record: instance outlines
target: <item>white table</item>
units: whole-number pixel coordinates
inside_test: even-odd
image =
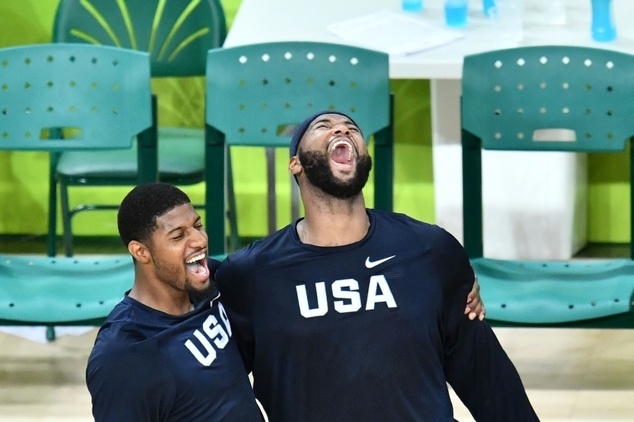
[[[612,0],[618,39],[607,43],[594,42],[590,35],[591,10],[590,0],[561,0],[565,6],[565,24],[550,23],[544,12],[555,0],[524,0],[523,38],[518,42],[497,36],[484,16],[480,0],[469,0],[469,25],[462,30],[464,38],[443,46],[410,55],[390,57],[390,77],[394,79],[429,79],[431,84],[432,126],[436,222],[462,240],[462,204],[459,105],[462,64],[465,55],[496,49],[524,45],[563,44],[607,48],[634,53],[634,28],[630,22],[634,12],[634,0]],[[401,0],[322,0],[317,2],[302,0],[243,0],[225,42],[226,47],[262,42],[296,40],[347,43],[327,30],[326,25],[382,9],[401,11]],[[585,156],[571,157],[562,153],[551,165],[568,171],[569,198],[563,198],[573,209],[560,219],[578,218],[574,225],[563,231],[563,246],[545,249],[537,241],[538,250],[511,251],[512,256],[520,252],[523,258],[566,258],[585,242],[585,195],[584,191]],[[485,256],[514,257],[501,255],[523,239],[512,238],[505,245],[503,241],[497,251],[488,252],[486,244],[492,244],[486,221],[494,221],[500,232],[505,230],[498,216],[487,212],[488,204],[496,201],[490,194],[498,188],[489,186],[496,182],[488,176],[485,166],[484,179],[485,223]],[[444,25],[442,0],[424,0],[424,11],[410,15],[430,23]],[[509,154],[484,151],[483,160],[502,161],[507,164],[515,159],[511,155],[500,159],[488,154]],[[530,169],[532,165],[524,157],[514,165]],[[545,201],[560,200],[562,195],[554,193],[541,198]],[[551,246],[555,244],[551,228],[545,227]],[[534,228],[528,227],[528,236],[537,232]],[[560,226],[560,222],[554,221],[555,227]],[[544,250],[547,256],[540,255]]]

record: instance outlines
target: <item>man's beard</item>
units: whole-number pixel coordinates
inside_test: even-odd
[[[372,160],[369,155],[359,156],[357,160],[354,177],[346,181],[339,180],[333,174],[329,164],[330,159],[327,153],[316,151],[306,151],[299,149],[298,156],[307,178],[312,185],[320,189],[327,194],[340,199],[348,199],[359,194],[367,182],[372,166]]]

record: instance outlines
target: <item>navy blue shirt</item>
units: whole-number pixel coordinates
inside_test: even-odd
[[[263,420],[235,342],[232,329],[223,306],[219,303],[217,290],[212,296],[198,304],[193,311],[181,316],[172,316],[148,307],[127,296],[113,310],[100,330],[89,358],[86,375],[88,388],[92,397],[93,415],[97,422],[148,421],[238,421],[250,422]]]
[[[339,247],[320,247],[304,244],[300,241],[294,224],[229,256],[218,268],[216,280],[234,328],[248,369],[253,371],[255,392],[272,422],[323,421],[429,421],[434,422],[453,421],[453,411],[447,386],[448,382],[478,421],[538,421],[518,374],[487,322],[469,320],[464,314],[467,294],[473,286],[474,276],[468,259],[460,243],[445,230],[399,214],[368,210],[370,229],[361,242]]]

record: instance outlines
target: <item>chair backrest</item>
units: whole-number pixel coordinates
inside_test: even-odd
[[[504,150],[589,152],[621,152],[634,135],[634,55],[601,49],[566,46],[535,46],[492,51],[464,57],[461,112],[462,126],[464,229],[464,243],[470,258],[482,257],[482,189],[481,149]],[[630,147],[630,162],[634,158]],[[631,166],[631,176],[634,176],[634,167]],[[631,254],[634,259],[634,245]]]
[[[56,13],[53,33],[55,42],[89,43],[114,46],[150,52],[153,76],[201,76],[205,74],[205,66],[206,54],[209,49],[221,46],[226,36],[226,23],[223,7],[219,0],[93,0],[61,0]]]
[[[390,125],[388,58],[386,54],[376,51],[344,45],[312,42],[275,42],[211,50],[207,56],[206,123],[224,133],[227,145],[276,146],[288,146],[294,127],[311,114],[320,110],[335,109],[349,114],[363,130],[366,137]]]
[[[0,150],[34,150],[51,151],[99,149],[119,149],[130,148],[136,135],[153,127],[149,58],[147,53],[111,47],[75,44],[39,44],[0,49]]]
[[[210,50],[207,57],[206,78],[206,117],[207,141],[210,151],[206,168],[206,180],[224,181],[225,146],[288,147],[296,125],[315,112],[323,110],[338,110],[351,116],[363,130],[366,140],[374,136],[374,166],[375,208],[392,210],[393,163],[392,108],[389,81],[389,59],[387,54],[362,48],[337,44],[298,41],[265,43]],[[224,190],[208,183],[206,201],[207,224],[212,253],[223,253],[225,248],[216,244],[224,238]]]
[[[509,150],[616,151],[623,150],[626,142],[634,133],[634,56],[614,51],[591,48],[563,46],[536,46],[501,50],[468,56],[464,60],[462,84],[462,128],[481,139],[484,149]]]

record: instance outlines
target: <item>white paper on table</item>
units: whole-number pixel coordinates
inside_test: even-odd
[[[443,45],[464,37],[461,33],[448,30],[423,22],[425,21],[387,10],[382,10],[358,17],[338,22],[328,25],[327,29],[341,38],[354,44],[396,55],[406,55]]]

